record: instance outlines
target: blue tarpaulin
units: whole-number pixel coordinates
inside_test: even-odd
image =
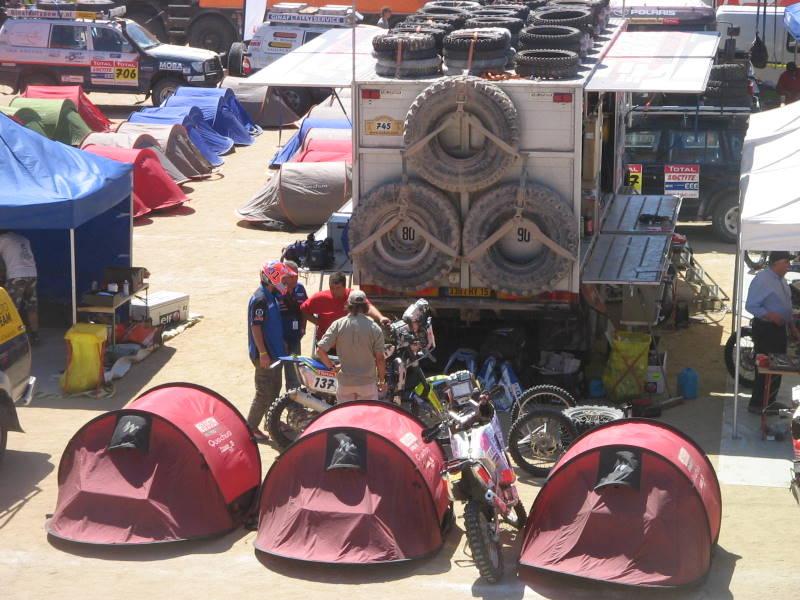
[[[206,122],[200,109],[193,106],[180,106],[170,107],[162,106],[151,108],[144,108],[138,112],[131,114],[129,121],[133,123],[169,124],[179,124],[185,127],[191,140],[209,162],[216,167],[222,165],[224,161],[220,155],[227,153],[233,148],[234,144],[233,140],[217,133]]]
[[[790,6],[787,6],[784,10],[784,24],[787,31],[790,35],[796,39],[800,39],[800,4],[794,4]]]
[[[251,135],[256,136],[262,133],[262,128],[256,124],[252,119],[236,96],[233,90],[229,88],[209,88],[182,86],[176,90],[175,96],[182,97],[217,97],[222,99],[223,104],[237,119],[244,126]]]
[[[290,140],[280,149],[276,153],[270,163],[270,167],[276,167],[290,160],[301,148],[306,136],[311,129],[351,129],[351,123],[345,115],[340,118],[317,118],[309,116],[303,119],[301,123],[300,128]]]
[[[92,281],[101,281],[106,266],[131,266],[132,231],[131,210],[131,166],[99,157],[48,139],[0,114],[0,228],[19,232],[30,240],[36,259],[38,274],[38,292],[44,324],[66,324],[72,321],[75,296],[89,289]],[[74,265],[75,281],[71,278]]]

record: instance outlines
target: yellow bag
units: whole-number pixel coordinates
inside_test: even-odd
[[[60,385],[62,390],[67,393],[77,393],[99,388],[104,380],[104,355],[107,338],[107,325],[79,323],[72,326],[64,336],[67,343],[67,367],[60,379]]]
[[[611,346],[611,353],[605,368],[602,379],[608,397],[615,402],[620,402],[638,397],[644,392],[646,381],[649,350],[651,343],[651,336],[643,333],[617,332]]]

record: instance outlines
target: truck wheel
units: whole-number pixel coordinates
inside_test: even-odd
[[[304,88],[277,88],[277,93],[288,107],[298,116],[302,116],[306,114],[311,107],[312,101],[310,92]]]
[[[727,196],[716,202],[712,215],[712,227],[717,237],[722,241],[728,243],[737,243],[739,228],[739,217],[740,209],[738,196]]]
[[[124,17],[132,20],[142,26],[156,37],[162,42],[169,42],[169,37],[164,22],[159,15],[148,11],[134,10],[127,13]]]
[[[160,106],[170,97],[175,93],[177,89],[183,85],[183,81],[181,79],[174,77],[165,77],[158,80],[152,88],[151,93],[151,99],[154,106]]]
[[[244,60],[246,52],[245,45],[241,42],[235,42],[230,47],[227,58],[229,74],[233,76],[244,76]]]
[[[397,291],[415,291],[434,284],[453,268],[456,258],[444,253],[437,249],[420,235],[418,229],[423,228],[447,246],[457,252],[460,246],[460,222],[457,211],[449,199],[441,192],[421,182],[408,182],[406,192],[408,200],[407,220],[398,224],[377,240],[374,245],[359,256],[359,267],[367,281]],[[351,250],[375,232],[385,223],[398,214],[398,201],[403,185],[399,183],[390,183],[375,188],[360,200],[349,223],[349,242]]]
[[[578,236],[576,219],[571,207],[549,188],[536,184],[527,184],[523,198],[522,222],[471,262],[471,271],[489,288],[511,294],[528,295],[551,290],[553,286],[567,276],[577,263],[554,253],[534,237],[526,221],[535,223],[546,236],[573,255],[577,254]],[[518,183],[499,185],[484,194],[473,204],[465,221],[463,236],[464,255],[468,254],[514,217]]]
[[[194,47],[205,48],[221,54],[227,52],[230,48],[234,40],[234,33],[229,23],[223,18],[212,16],[205,16],[194,22],[190,27],[188,33],[189,45]]]
[[[427,87],[415,100],[406,116],[404,127],[404,143],[406,147],[413,145],[434,130],[440,122],[454,111],[461,95],[465,96],[464,110],[482,123],[484,127],[513,148],[517,148],[520,133],[517,112],[511,99],[497,86],[476,77],[458,76],[440,80]],[[408,162],[423,178],[440,188],[450,191],[474,191],[488,187],[501,179],[518,158],[514,155],[510,155],[481,133],[473,132],[468,143],[461,139],[461,127],[452,127],[443,131],[408,158]]]

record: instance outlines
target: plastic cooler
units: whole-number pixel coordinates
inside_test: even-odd
[[[104,380],[104,366],[103,362],[108,333],[108,326],[99,324],[77,323],[70,328],[65,335],[67,346],[67,364],[66,369],[60,380],[61,389],[67,393],[77,393],[99,388]]]

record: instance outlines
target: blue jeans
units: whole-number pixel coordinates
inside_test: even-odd
[[[293,363],[284,363],[286,386],[286,391],[299,387],[300,383],[297,377],[296,368]],[[286,340],[287,352],[291,355],[299,355],[301,351],[301,340],[299,339],[292,339]]]

